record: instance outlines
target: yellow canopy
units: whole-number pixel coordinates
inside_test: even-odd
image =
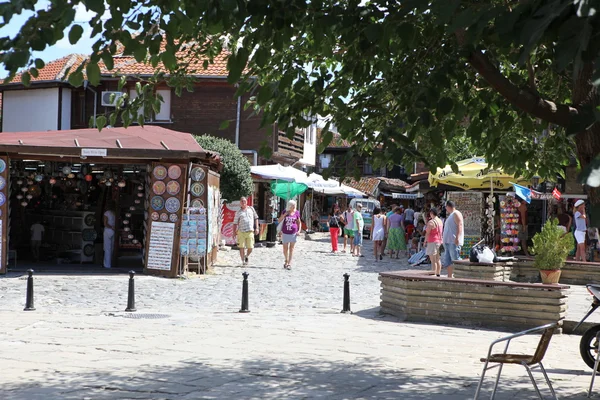
[[[529,184],[529,180],[518,178],[505,173],[500,169],[490,169],[484,158],[473,158],[457,162],[459,171],[456,174],[449,165],[442,169],[438,168],[435,174],[429,173],[428,180],[431,186],[436,187],[441,183],[446,185],[458,187],[465,190],[484,190],[488,189],[499,190],[509,190],[513,187],[510,182],[525,186]]]

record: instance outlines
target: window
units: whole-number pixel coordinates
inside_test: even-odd
[[[327,168],[330,166],[331,160],[331,155],[329,154],[321,154],[320,156],[320,160],[321,168]]]
[[[373,170],[371,164],[370,164],[368,159],[367,158],[364,162],[363,167],[363,174],[367,175],[371,175],[373,174]]]
[[[160,107],[160,111],[150,118],[146,117],[146,122],[153,122],[151,121],[164,122],[171,121],[171,89],[161,89],[157,90],[157,94],[161,95],[163,100]],[[134,100],[133,99],[137,98],[137,93],[135,89],[132,89],[129,91],[130,99]],[[138,115],[143,114],[143,106],[138,111]]]

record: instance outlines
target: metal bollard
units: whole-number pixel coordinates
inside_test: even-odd
[[[135,272],[133,271],[129,271],[129,277],[128,298],[127,307],[125,311],[128,312],[134,312],[136,311],[135,302],[135,285],[134,278]]]
[[[33,311],[35,310],[34,303],[34,299],[33,276],[33,271],[34,270],[30,269],[26,272],[28,272],[27,284],[26,295],[26,304],[24,310],[25,311]]]
[[[352,313],[350,307],[350,294],[349,275],[350,274],[346,273],[342,276],[344,276],[344,286],[343,305],[343,309],[340,313]]]
[[[246,313],[250,312],[249,308],[248,293],[248,279],[249,273],[245,272],[242,274],[243,276],[242,299],[240,313]]]

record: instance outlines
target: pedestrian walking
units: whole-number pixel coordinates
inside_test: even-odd
[[[361,249],[363,238],[364,221],[363,217],[361,213],[362,209],[362,204],[357,202],[355,211],[353,214],[353,218],[354,224],[353,228],[354,242],[353,256],[358,257],[364,257],[361,253]]]
[[[390,252],[390,256],[393,257],[395,254],[395,258],[398,259],[401,251],[406,251],[407,249],[403,224],[402,208],[396,207],[393,214],[387,219],[387,227],[388,231],[387,248]]]
[[[413,225],[413,227],[415,223],[414,220],[415,212],[409,204],[408,208],[405,209],[404,214],[404,224],[406,228],[409,225]]]
[[[443,224],[441,220],[438,216],[438,212],[437,208],[433,207],[429,210],[429,220],[426,227],[425,241],[427,244],[426,255],[429,256],[434,274],[439,277],[441,273],[440,248],[442,242],[443,230]]]
[[[332,249],[332,253],[337,253],[338,249],[338,237],[340,234],[341,225],[342,225],[340,208],[336,202],[332,208],[328,221],[327,225],[329,229],[331,240]]]
[[[347,244],[351,245],[350,246],[350,252],[354,255],[354,230],[353,232],[354,224],[354,211],[349,204],[346,211],[342,214],[342,218],[345,225],[343,229],[344,229],[344,247],[341,253],[346,253],[347,249]]]
[[[115,205],[114,201],[109,201],[107,205],[106,209],[103,215],[103,223],[104,229],[103,234],[104,268],[110,269],[112,267],[112,263],[114,248],[115,225],[116,223]]]
[[[374,208],[371,229],[371,239],[373,242],[373,247],[375,262],[379,261],[383,259],[382,255],[384,251],[383,242],[385,238],[386,234],[387,224],[386,225],[387,219],[385,215],[380,208]]]
[[[583,200],[579,200],[574,204],[575,211],[574,215],[575,223],[575,238],[577,242],[577,251],[575,257],[575,261],[585,261],[586,255],[586,246],[585,242],[587,229],[587,218],[585,208],[585,203]]]
[[[460,259],[460,254],[461,248],[464,244],[464,222],[462,213],[456,209],[456,204],[452,201],[446,201],[446,209],[447,217],[444,224],[443,235],[443,243],[444,251],[442,261],[442,268],[447,268],[448,276],[449,278],[453,278],[453,262]]]
[[[40,250],[43,237],[45,231],[44,227],[40,221],[36,221],[30,228],[31,234],[31,249],[34,261],[38,262],[40,258]]]
[[[237,239],[242,265],[248,265],[249,257],[253,250],[254,246],[254,235],[258,235],[259,229],[258,215],[253,207],[248,205],[247,198],[243,196],[240,200],[240,209],[236,212],[233,223],[234,235]]]
[[[294,247],[301,229],[301,223],[300,214],[296,209],[296,202],[293,200],[288,201],[286,210],[279,219],[279,223],[283,224],[282,229],[282,235],[283,251],[285,259],[284,264],[284,269],[290,270],[292,262]]]

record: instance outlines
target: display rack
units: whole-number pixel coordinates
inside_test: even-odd
[[[500,196],[501,226],[501,245],[500,252],[513,254],[521,250],[519,235],[521,227],[519,224],[519,216],[518,207],[520,206],[520,202],[515,198],[508,196]]]

